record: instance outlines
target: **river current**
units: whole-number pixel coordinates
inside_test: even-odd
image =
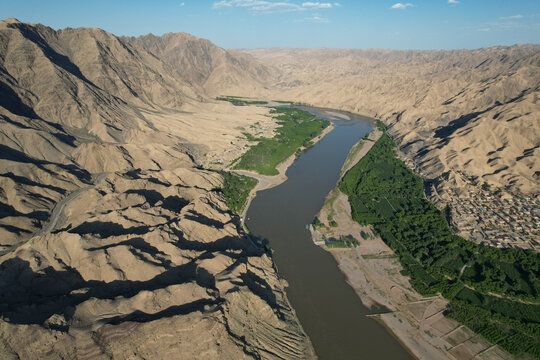
[[[323,204],[326,196],[336,184],[342,166],[352,146],[363,136],[372,131],[375,124],[371,119],[358,115],[337,111],[306,107],[300,107],[322,118],[332,121],[335,128],[313,147],[303,152],[286,173],[288,180],[278,186],[258,193],[248,210],[245,222],[253,234],[267,240],[273,250],[273,254],[280,276],[288,282],[287,295],[304,329],[311,340],[319,359],[412,359],[411,355],[403,347],[381,324],[367,316],[378,310],[366,308],[340,271],[334,258],[327,252],[313,243],[306,225],[311,223]]]

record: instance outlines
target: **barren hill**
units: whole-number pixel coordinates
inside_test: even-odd
[[[150,34],[143,36],[122,38],[125,40],[140,47],[145,49],[174,68],[178,72],[193,83],[203,87],[211,95],[223,95],[248,94],[265,86],[274,79],[277,71],[269,66],[263,64],[248,54],[237,52],[227,51],[215,45],[210,41],[196,37],[186,33],[167,33],[160,37]]]
[[[0,359],[111,359],[304,358],[312,355],[312,349],[286,299],[271,258],[246,235],[237,216],[230,212],[221,193],[215,191],[224,181],[218,173],[196,169],[193,165],[227,149],[224,160],[234,157],[246,143],[236,139],[242,128],[259,122],[273,128],[266,108],[238,108],[229,104],[211,102],[200,87],[145,50],[99,29],[68,29],[57,31],[42,25],[23,24],[12,18],[0,24]]]
[[[459,171],[497,186],[507,186],[528,193],[540,191],[540,125],[540,109],[538,97],[540,89],[540,45],[517,45],[510,47],[497,47],[474,50],[434,51],[421,51],[326,49],[259,49],[246,52],[279,69],[282,75],[267,96],[364,113],[383,119],[405,154],[415,162],[424,177],[440,181],[441,177],[452,183],[460,182]]]

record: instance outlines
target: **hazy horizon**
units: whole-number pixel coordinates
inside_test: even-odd
[[[61,0],[42,1],[36,0],[20,0],[16,2],[1,0],[0,18],[5,19],[13,17],[23,22],[40,23],[55,29],[70,27],[98,27],[119,36],[137,36],[151,33],[158,36],[171,32],[186,32],[198,37],[205,38],[224,48],[251,49],[276,47],[289,48],[332,48],[420,50],[447,50],[472,49],[496,46],[511,46],[517,44],[540,44],[540,2],[528,0],[511,3],[504,1],[441,0],[433,1],[350,1],[328,2],[256,0],[186,1],[165,1],[155,4],[145,1],[117,1],[112,4],[102,0],[86,3]]]

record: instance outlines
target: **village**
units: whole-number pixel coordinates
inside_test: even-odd
[[[481,186],[469,186],[465,191],[458,194],[456,190],[450,190],[451,198],[449,205],[451,224],[460,236],[474,241],[481,246],[489,246],[501,248],[533,249],[540,253],[540,195],[528,196],[503,190],[490,191],[489,185],[485,184]]]
[[[540,192],[533,195],[526,195],[508,188],[492,188],[486,181],[482,184],[477,182],[477,178],[469,176],[460,170],[456,174],[460,181],[460,186],[453,187],[446,186],[438,190],[436,185],[432,183],[427,186],[428,191],[424,195],[442,211],[447,208],[447,219],[454,233],[476,243],[480,246],[489,246],[499,248],[510,248],[540,251]],[[398,151],[399,158],[406,163],[408,167],[418,175],[424,177],[421,168],[417,166],[416,162]]]

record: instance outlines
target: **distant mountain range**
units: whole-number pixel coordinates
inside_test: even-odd
[[[151,34],[137,37],[123,37],[122,39],[134,45],[141,47],[154,55],[169,65],[191,83],[201,86],[207,94],[216,95],[228,94],[232,88],[236,94],[241,92],[245,95],[271,84],[279,72],[275,69],[261,63],[251,56],[245,53],[225,50],[204,39],[198,38],[186,33],[169,33],[159,37]]]
[[[540,193],[540,106],[539,102],[540,82],[540,45],[518,45],[510,47],[496,47],[473,50],[423,51],[328,49],[261,49],[244,51],[281,71],[279,78],[268,95],[326,107],[343,109],[367,114],[382,119],[404,153],[413,160],[425,178],[459,187],[462,178],[455,173],[460,171],[496,186],[509,187],[527,193]]]

